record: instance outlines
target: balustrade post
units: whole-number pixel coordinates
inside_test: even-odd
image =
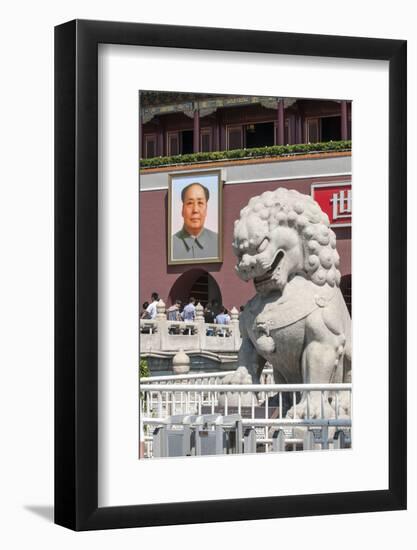
[[[239,312],[236,307],[233,306],[230,312],[231,320],[232,336],[234,344],[234,351],[239,351],[241,344],[240,332],[239,327]]]
[[[200,302],[196,306],[196,313],[195,322],[197,323],[198,339],[198,343],[200,350],[204,350],[206,341],[205,343],[206,334],[204,318],[204,309]]]
[[[167,350],[168,345],[167,342],[167,334],[168,336],[167,328],[166,305],[161,298],[156,305],[157,313],[155,320],[157,324],[157,330],[159,334],[160,346],[160,350]]]
[[[162,299],[160,299],[157,304],[156,306],[157,312],[156,319],[159,320],[161,319],[166,320],[166,306]]]

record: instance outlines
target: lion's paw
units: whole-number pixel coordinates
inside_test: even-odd
[[[337,414],[339,418],[346,418],[350,417],[351,409],[351,405],[350,396],[348,392],[344,392],[339,397],[337,401]],[[336,411],[336,399],[332,399],[332,406]]]
[[[252,378],[246,367],[241,366],[236,369],[236,371],[225,376],[222,381],[222,384],[252,384]],[[228,406],[239,406],[239,392],[228,392],[219,394],[219,403],[221,406],[225,406],[226,398],[227,397]],[[240,391],[240,405],[244,407],[247,406],[252,406],[252,399],[254,399],[253,404],[257,405],[258,401],[256,396],[252,397],[252,393],[248,392],[244,393]]]
[[[234,372],[227,375],[222,379],[222,384],[252,384],[252,378],[248,371],[246,367],[240,365]]]
[[[289,419],[306,419],[329,418],[335,418],[335,411],[327,401],[322,405],[320,401],[314,401],[312,400],[308,405],[307,400],[304,400],[299,403],[288,410],[286,417]]]

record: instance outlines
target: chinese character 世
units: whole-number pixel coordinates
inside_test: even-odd
[[[337,193],[334,193],[330,201],[332,204],[333,216],[333,220],[350,218],[352,214],[351,189],[347,190],[342,190]]]

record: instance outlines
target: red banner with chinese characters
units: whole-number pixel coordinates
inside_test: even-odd
[[[328,215],[331,226],[351,226],[352,216],[352,196],[351,183],[335,183],[333,184],[313,184],[311,190],[313,199],[319,204],[323,212],[324,212]]]

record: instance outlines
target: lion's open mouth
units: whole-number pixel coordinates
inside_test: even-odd
[[[258,284],[268,280],[271,278],[275,270],[283,258],[285,253],[281,250],[279,250],[276,255],[275,258],[270,267],[263,275],[254,279],[255,284]]]

